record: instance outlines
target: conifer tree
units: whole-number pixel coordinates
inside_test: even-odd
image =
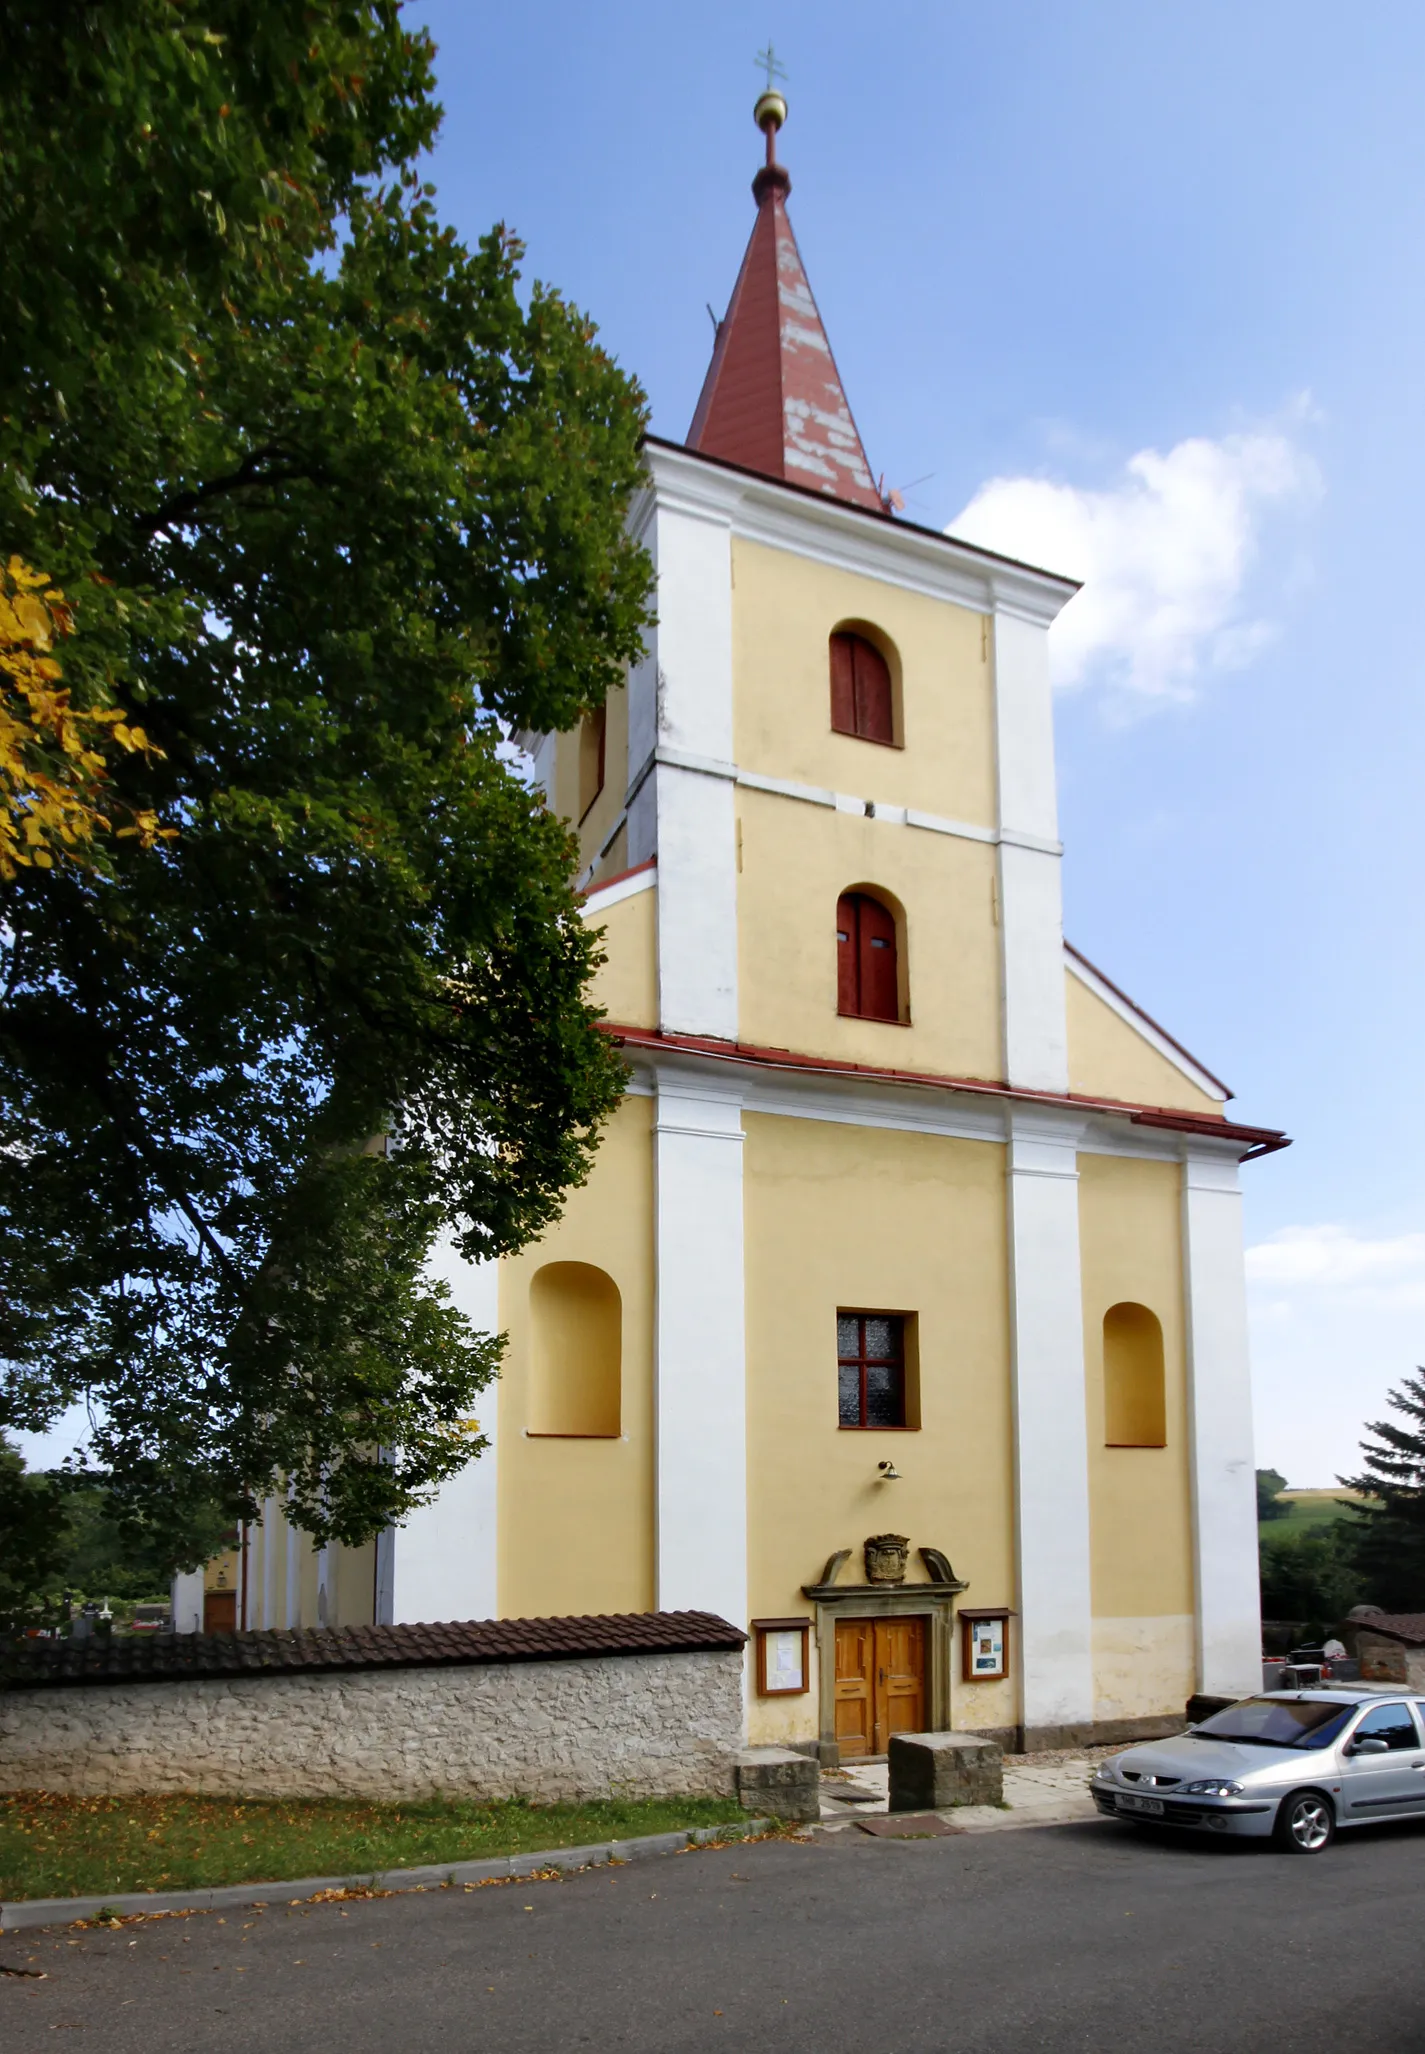
[[[1361,1494],[1365,1502],[1351,1505],[1349,1524],[1342,1522],[1342,1544],[1363,1581],[1368,1598],[1388,1611],[1425,1612],[1425,1370],[1419,1370],[1387,1395],[1397,1418],[1368,1423],[1367,1433],[1375,1438],[1361,1443],[1365,1466],[1359,1475],[1338,1480]]]

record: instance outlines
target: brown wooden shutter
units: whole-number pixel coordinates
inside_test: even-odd
[[[850,735],[857,734],[855,691],[855,648],[858,638],[848,633],[836,633],[830,639],[831,709],[833,730]]]
[[[859,901],[859,1011],[863,1017],[890,1020],[899,1019],[899,999],[895,921],[889,910],[877,901],[864,895],[856,895]]]
[[[837,922],[838,1013],[853,1016],[859,1013],[859,897],[855,894],[843,894],[837,903]]]
[[[894,744],[892,693],[889,667],[881,651],[862,636],[848,637],[853,644],[855,732],[859,737],[886,744]]]

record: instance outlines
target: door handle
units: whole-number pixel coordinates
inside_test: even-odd
[[[886,1671],[882,1667],[878,1672],[878,1681],[883,1687],[886,1682]]]

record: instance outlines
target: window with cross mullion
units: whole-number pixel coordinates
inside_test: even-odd
[[[839,1423],[842,1428],[900,1428],[905,1426],[904,1320],[899,1314],[838,1312],[838,1358]]]

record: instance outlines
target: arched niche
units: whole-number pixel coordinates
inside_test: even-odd
[[[617,1285],[604,1270],[581,1262],[554,1262],[536,1271],[530,1286],[531,1342],[529,1433],[538,1435],[617,1439],[621,1431],[621,1298]]]
[[[1103,1320],[1105,1443],[1111,1447],[1162,1447],[1166,1445],[1166,1407],[1164,1346],[1161,1322],[1145,1305],[1122,1301],[1109,1309]]]

